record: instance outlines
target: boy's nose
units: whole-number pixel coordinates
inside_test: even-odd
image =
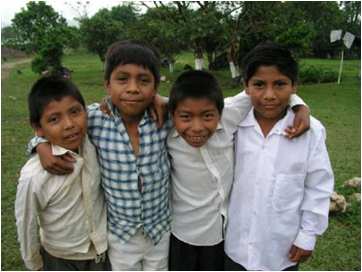
[[[275,99],[275,93],[272,86],[267,86],[264,96],[264,100],[265,99],[271,100],[269,99]]]
[[[139,87],[136,80],[131,80],[133,79],[129,80],[127,87],[127,92],[130,93],[135,93],[139,92]]]
[[[74,123],[72,118],[67,116],[67,117],[64,118],[64,128],[67,129],[72,128],[74,127]]]
[[[192,131],[197,132],[203,131],[201,130],[203,129],[202,122],[200,120],[196,119],[194,119],[192,123]]]

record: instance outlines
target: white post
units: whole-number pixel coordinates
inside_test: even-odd
[[[202,70],[203,68],[203,59],[201,58],[196,58],[195,61],[195,70]]]
[[[236,78],[236,77],[240,76],[239,68],[238,66],[233,63],[235,62],[230,61],[229,64],[229,66],[232,78]]]
[[[341,54],[341,58],[339,70],[338,81],[338,85],[340,85],[341,78],[342,72],[343,63],[344,53],[344,49],[342,49]]]
[[[174,69],[173,64],[172,62],[169,62],[169,69],[170,73],[173,73],[174,70],[173,67]]]

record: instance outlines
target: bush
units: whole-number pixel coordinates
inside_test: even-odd
[[[299,77],[299,82],[303,84],[314,83],[322,83],[333,82],[337,81],[338,76],[337,72],[335,72],[331,70],[311,65],[305,65],[305,64],[300,66]]]

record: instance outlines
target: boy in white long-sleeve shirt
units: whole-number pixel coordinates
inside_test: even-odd
[[[329,200],[334,184],[333,175],[325,143],[325,129],[319,121],[311,116],[310,130],[301,136],[292,140],[287,140],[283,135],[283,128],[293,123],[294,113],[287,107],[290,96],[296,92],[296,83],[298,72],[298,66],[288,50],[276,44],[267,43],[258,46],[245,56],[243,63],[243,75],[246,92],[250,95],[253,107],[246,118],[239,124],[236,142],[234,182],[231,194],[228,212],[229,216],[225,242],[226,262],[225,270],[297,270],[299,262],[305,260],[311,255],[315,245],[317,235],[321,235],[326,230],[328,223]]]
[[[104,200],[104,194],[100,186],[100,175],[96,152],[94,147],[87,138],[87,115],[84,101],[77,87],[71,82],[62,78],[54,77],[47,77],[39,80],[34,84],[28,98],[31,124],[39,136],[45,137],[51,144],[52,155],[58,156],[70,153],[75,159],[74,170],[71,174],[60,176],[51,174],[43,169],[37,154],[30,158],[21,171],[17,192],[15,206],[15,212],[18,236],[21,249],[21,254],[27,268],[33,270],[109,270],[110,266],[106,255],[107,243],[106,207]]]

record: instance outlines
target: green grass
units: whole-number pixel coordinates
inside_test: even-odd
[[[310,107],[313,115],[319,119],[325,126],[327,130],[327,144],[334,171],[336,183],[336,191],[348,196],[356,190],[343,188],[342,184],[344,180],[360,175],[360,130],[360,61],[349,60],[344,62],[344,69],[341,85],[334,83],[299,86],[298,93]],[[37,75],[31,72],[29,64],[16,67],[21,70],[22,74],[12,71],[7,79],[2,81],[2,92],[1,96],[2,110],[2,154],[1,218],[2,250],[2,270],[25,270],[20,255],[16,235],[14,212],[13,208],[19,171],[27,159],[25,151],[26,145],[33,133],[28,123],[26,97],[31,85],[36,80]],[[317,241],[317,246],[312,259],[300,266],[300,270],[360,270],[360,203],[353,202],[345,214],[331,216],[328,231]],[[95,56],[82,52],[65,57],[64,62],[66,66],[73,70],[73,79],[80,88],[88,104],[100,100],[105,94],[102,81],[103,67],[99,59]],[[175,72],[171,74],[163,68],[162,74],[166,76],[166,81],[160,84],[160,94],[167,95],[171,85],[176,76],[181,73],[185,64],[193,65],[193,54],[185,53],[176,58]],[[230,80],[228,69],[215,72],[224,90],[225,97],[239,92],[240,87],[234,86]],[[339,60],[302,59],[302,62],[338,71],[339,65]]]

